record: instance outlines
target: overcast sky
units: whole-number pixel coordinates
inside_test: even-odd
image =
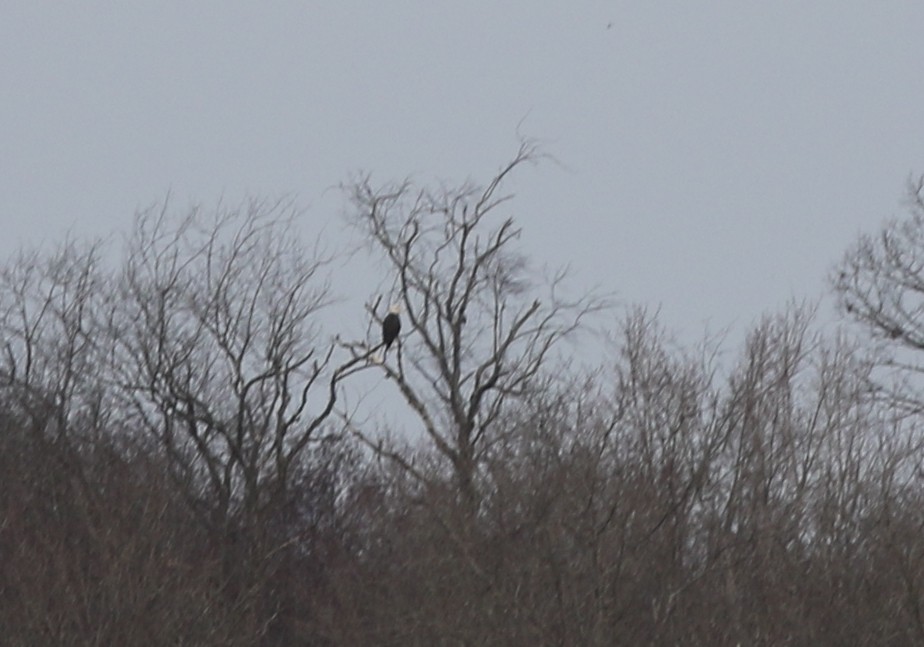
[[[790,299],[823,294],[827,272],[856,235],[901,212],[905,180],[924,171],[924,4],[918,0],[716,1],[441,2],[436,0],[311,2],[210,0],[118,3],[5,0],[0,8],[0,255],[28,245],[126,230],[136,209],[173,194],[176,205],[255,196],[291,196],[305,207],[304,229],[338,235],[344,202],[332,187],[360,169],[383,181],[411,174],[423,181],[485,179],[516,152],[518,132],[538,139],[559,161],[524,170],[515,180],[512,210],[524,228],[524,244],[537,263],[572,263],[576,284],[615,290],[623,301],[660,305],[667,325],[695,337],[707,327],[744,326]]]

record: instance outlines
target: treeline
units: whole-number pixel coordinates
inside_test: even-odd
[[[363,177],[347,187],[354,225],[388,269],[388,281],[366,305],[370,329],[357,340],[325,334],[326,310],[335,298],[324,274],[330,260],[300,244],[286,205],[263,202],[175,218],[167,208],[140,213],[117,265],[100,245],[69,243],[48,254],[21,254],[0,270],[0,643],[11,645],[924,645],[924,458],[915,355],[924,345],[924,208],[918,199],[910,216],[857,243],[833,273],[833,291],[862,334],[822,335],[806,305],[758,321],[733,361],[720,361],[719,342],[681,347],[645,308],[616,309],[604,294],[569,295],[560,276],[539,280],[515,248],[519,229],[503,214],[507,176],[536,155],[527,145],[486,184],[431,188],[405,183],[377,187]],[[370,377],[382,381],[405,410],[406,428],[394,429],[353,405]],[[383,359],[377,326],[391,301],[402,305],[403,334]],[[588,372],[567,361],[567,350],[605,348],[598,367]],[[588,331],[606,329],[605,342]]]

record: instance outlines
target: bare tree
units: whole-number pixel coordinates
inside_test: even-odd
[[[237,508],[252,518],[267,506],[283,502],[295,468],[309,443],[322,440],[322,428],[334,409],[339,381],[362,363],[354,357],[334,366],[335,340],[324,338],[317,318],[332,298],[323,273],[327,260],[320,252],[304,249],[293,229],[294,212],[284,204],[253,200],[237,210],[220,208],[211,215],[196,209],[176,222],[167,215],[167,205],[139,214],[129,245],[118,296],[112,304],[109,325],[114,344],[111,367],[131,419],[162,446],[179,481],[201,488],[207,511],[221,521]]]
[[[59,636],[96,634],[88,644],[145,644],[184,630],[203,644],[255,644],[262,635],[284,643],[304,610],[296,607],[294,587],[275,590],[296,564],[310,573],[314,596],[324,567],[319,548],[337,534],[340,514],[336,504],[347,480],[349,452],[330,420],[344,378],[370,367],[364,356],[353,357],[322,333],[319,318],[332,299],[324,275],[327,257],[298,243],[292,211],[283,204],[253,201],[239,209],[193,210],[184,218],[170,218],[166,206],[139,214],[119,273],[106,263],[102,245],[67,243],[49,253],[22,253],[0,269],[0,444],[4,451],[0,480],[23,483],[0,500],[0,542],[25,565],[4,572],[14,584],[7,601],[26,594],[25,604],[0,619],[27,643],[63,641]],[[178,608],[188,594],[202,602],[186,613]],[[155,613],[143,625],[133,616],[141,606]],[[104,617],[109,609],[126,619]],[[15,621],[28,610],[28,623]],[[198,622],[203,634],[189,631]]]
[[[571,300],[561,295],[563,274],[552,277],[541,300],[525,259],[513,246],[520,233],[512,218],[497,213],[513,196],[503,192],[503,184],[516,169],[538,157],[533,146],[524,143],[514,157],[484,187],[469,183],[458,187],[420,188],[409,181],[377,188],[366,177],[348,187],[355,209],[354,224],[367,235],[375,252],[384,256],[406,324],[395,360],[384,363],[381,369],[394,381],[405,401],[416,414],[433,446],[450,462],[459,495],[474,509],[479,502],[476,473],[492,429],[507,404],[527,393],[558,342],[577,330],[586,316],[606,306],[606,300],[586,295]],[[373,318],[379,319],[378,302],[368,305]]]
[[[4,347],[1,384],[6,388],[8,406],[16,402],[19,409],[51,425],[62,438],[79,423],[85,429],[99,429],[109,413],[109,403],[105,397],[105,345],[98,334],[96,315],[106,301],[108,274],[101,261],[102,246],[99,242],[83,245],[69,240],[49,254],[22,252],[0,271],[0,334]]]
[[[889,220],[876,235],[864,234],[847,252],[835,270],[832,281],[841,309],[850,317],[858,322],[878,340],[882,351],[882,364],[892,370],[897,382],[888,386],[892,403],[912,412],[920,412],[924,403],[921,380],[924,369],[918,351],[924,350],[924,177],[909,184],[908,194],[909,214],[907,218]]]

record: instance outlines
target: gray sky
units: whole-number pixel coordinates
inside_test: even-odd
[[[135,210],[173,193],[176,205],[238,199],[245,195],[292,196],[306,208],[305,230],[338,233],[343,200],[331,187],[359,169],[382,181],[413,174],[420,179],[485,179],[515,152],[518,132],[538,138],[561,163],[529,168],[515,179],[513,211],[525,229],[524,245],[538,263],[572,263],[576,284],[615,290],[623,301],[660,305],[666,324],[696,338],[706,327],[743,326],[789,299],[822,294],[828,269],[860,231],[875,229],[885,217],[899,214],[906,177],[924,172],[924,4],[916,0],[795,2],[529,1],[256,2],[222,1],[124,3],[5,0],[0,11],[0,220],[4,225],[0,254],[21,246],[125,230]]]

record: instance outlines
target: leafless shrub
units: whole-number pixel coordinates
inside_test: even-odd
[[[37,444],[17,433],[20,421],[5,418],[0,429],[3,440],[0,463],[5,486],[0,494],[0,543],[4,556],[0,569],[0,626],[5,644],[126,645],[160,644],[253,645],[264,633],[263,621],[252,616],[235,600],[227,597],[216,551],[209,550],[210,544],[167,478],[164,467],[157,459],[136,453],[133,459],[98,436],[92,445],[76,452],[56,441]]]

